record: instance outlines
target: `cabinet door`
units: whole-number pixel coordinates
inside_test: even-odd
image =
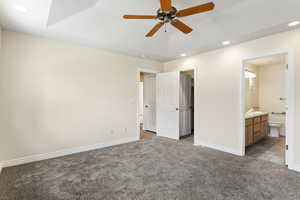
[[[267,136],[268,122],[267,121],[263,121],[261,124],[261,131],[262,137],[266,137]]]
[[[248,146],[252,144],[253,144],[253,126],[251,125],[249,125],[245,127],[246,131],[245,140],[246,140],[245,142],[246,146]]]

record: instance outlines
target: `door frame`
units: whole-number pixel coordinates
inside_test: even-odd
[[[245,156],[245,107],[246,103],[245,98],[245,90],[246,92],[244,75],[245,71],[245,65],[247,61],[261,58],[279,55],[286,55],[286,63],[288,66],[287,79],[287,103],[288,107],[286,127],[286,140],[290,149],[286,153],[286,158],[287,164],[289,169],[296,169],[294,156],[295,154],[294,142],[295,140],[295,73],[294,58],[294,54],[292,50],[286,50],[284,51],[280,51],[256,56],[243,59],[242,60],[240,75],[241,79],[240,80],[240,120],[240,139],[241,156]]]
[[[140,93],[139,88],[140,78],[140,74],[141,72],[157,74],[157,73],[161,73],[160,72],[159,70],[155,70],[144,68],[138,68],[137,71],[137,83],[136,81],[137,89],[137,103],[136,107],[137,105],[136,116],[136,136],[139,141],[141,137],[140,133],[140,129],[139,112],[139,104],[140,102],[139,97]]]

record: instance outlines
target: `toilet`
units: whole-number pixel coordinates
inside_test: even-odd
[[[270,135],[268,136],[273,137],[280,137],[281,133],[282,127],[283,124],[280,122],[274,122],[270,121],[269,124],[270,131]]]

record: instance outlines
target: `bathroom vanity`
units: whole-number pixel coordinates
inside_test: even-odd
[[[267,137],[268,133],[268,115],[267,113],[257,112],[258,113],[254,113],[246,114],[245,121],[245,145],[248,146],[254,144]]]

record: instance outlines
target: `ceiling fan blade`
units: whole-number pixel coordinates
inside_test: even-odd
[[[179,20],[175,20],[171,22],[172,25],[184,33],[187,34],[191,32],[192,32],[193,29],[188,26],[180,21]]]
[[[157,17],[153,15],[124,15],[123,18],[126,19],[154,19]]]
[[[163,25],[163,23],[158,23],[158,24],[153,27],[155,28],[151,28],[153,29],[145,36],[148,37],[152,37]]]
[[[178,17],[183,17],[192,15],[205,12],[209,11],[214,9],[215,5],[213,2],[208,3],[197,6],[181,10],[175,15]]]
[[[172,4],[171,0],[160,0],[161,6],[161,10],[164,11],[171,11],[172,7],[171,2]]]

